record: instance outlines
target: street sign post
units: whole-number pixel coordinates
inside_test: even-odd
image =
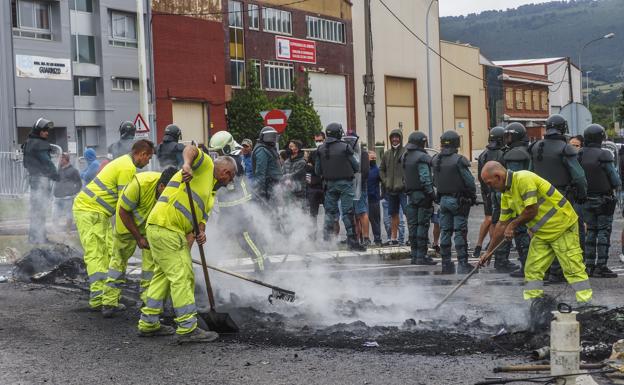
[[[292,110],[283,110],[275,109],[270,111],[262,111],[261,116],[263,117],[265,126],[269,126],[274,128],[279,134],[283,134],[287,126],[288,119]]]
[[[141,114],[142,113],[138,113],[134,121],[134,124],[136,128],[135,139],[145,139],[149,138],[149,136],[150,128]]]

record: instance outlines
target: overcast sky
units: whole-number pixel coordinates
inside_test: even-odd
[[[471,13],[477,13],[485,10],[500,9],[514,8],[521,5],[533,3],[541,3],[548,2],[548,0],[439,0],[440,8],[440,16],[450,16],[463,15]]]

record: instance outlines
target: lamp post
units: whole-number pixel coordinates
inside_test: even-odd
[[[582,58],[583,52],[587,46],[604,39],[611,39],[615,37],[615,33],[611,32],[603,36],[596,38],[585,43],[580,50],[579,55],[579,69],[581,73],[581,77],[583,72],[582,65]],[[567,75],[570,76],[570,83],[571,81],[571,73]]]
[[[432,103],[431,80],[430,58],[429,33],[429,14],[433,3],[438,0],[431,0],[427,10],[426,17],[426,60],[427,84],[428,106],[428,134],[429,142],[432,147],[433,142],[432,109]]]
[[[586,86],[587,94],[586,98],[587,102],[587,107],[589,110],[590,104],[590,91],[589,78],[589,74],[593,72],[594,71],[586,71]]]

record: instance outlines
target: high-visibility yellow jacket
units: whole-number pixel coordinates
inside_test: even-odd
[[[500,221],[507,221],[521,214],[527,206],[538,204],[538,215],[526,224],[534,236],[547,241],[554,240],[578,221],[578,217],[569,201],[553,186],[549,182],[532,172],[526,171],[508,172],[505,190],[502,194]]]
[[[120,215],[120,208],[132,213],[134,222],[141,233],[144,234],[145,230],[145,222],[149,214],[156,203],[157,186],[161,176],[161,172],[143,172],[135,175],[122,192],[117,204],[114,226],[116,233],[121,234],[129,234],[129,231],[122,221]]]
[[[92,181],[86,186],[82,190],[75,198],[73,206],[73,211],[85,211],[101,213],[110,217],[114,215],[120,193],[123,189],[132,179],[136,173],[137,168],[129,154],[120,157],[108,163]]]
[[[168,229],[186,234],[193,233],[193,224],[189,202],[185,184],[182,180],[182,172],[178,171],[172,178],[158,200],[147,219],[147,224],[159,225]],[[190,183],[196,215],[199,223],[206,223],[209,214],[214,204],[214,198],[213,189],[217,182],[213,175],[214,163],[210,157],[200,150],[192,165],[193,173],[193,178]]]

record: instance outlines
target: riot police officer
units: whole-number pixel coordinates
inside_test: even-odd
[[[423,132],[412,132],[408,139],[408,143],[405,147],[406,151],[402,157],[401,161],[404,171],[404,181],[408,202],[406,209],[406,214],[409,230],[409,236],[411,251],[411,263],[417,265],[434,265],[438,264],[427,255],[428,247],[427,248],[430,221],[433,211],[433,203],[435,196],[433,185],[431,167],[431,157],[426,153],[427,137]]]
[[[347,234],[347,244],[350,250],[365,251],[366,247],[362,246],[356,239],[355,224],[355,214],[353,201],[355,195],[353,182],[355,175],[359,170],[359,159],[356,158],[354,149],[342,139],[344,132],[341,123],[330,123],[326,128],[326,138],[323,144],[317,150],[316,155],[315,172],[324,180],[325,194],[325,199],[324,203],[325,215],[323,234],[324,241],[328,241],[339,215],[339,201],[343,221]]]
[[[46,215],[51,196],[51,180],[59,180],[59,176],[56,168],[51,160],[52,147],[48,142],[49,130],[54,127],[54,123],[44,118],[39,118],[34,124],[32,129],[27,139],[22,148],[24,156],[23,163],[28,172],[29,177],[30,197],[30,217],[29,242],[34,243],[43,243],[47,242],[46,231]]]
[[[130,152],[135,141],[136,126],[132,122],[128,121],[125,121],[120,124],[119,128],[120,138],[117,142],[112,143],[108,148],[108,152],[112,157],[114,159],[126,154],[130,153]]]
[[[579,204],[585,200],[587,195],[587,181],[583,170],[578,161],[577,150],[567,143],[566,133],[568,129],[568,123],[562,115],[554,114],[547,119],[545,136],[542,140],[532,143],[528,150],[531,156],[531,166],[534,172],[549,182],[570,201],[580,217],[582,213]],[[558,262],[556,258],[551,268],[549,280],[555,282],[563,282],[563,276]],[[579,217],[579,226],[580,242],[584,245],[584,225]]]
[[[483,167],[488,161],[497,161],[502,164],[503,153],[502,149],[504,145],[504,128],[499,126],[491,128],[488,137],[488,144],[483,152],[477,158],[478,171],[477,175],[479,180],[484,208],[484,219],[480,227],[478,242],[474,249],[474,256],[479,257],[481,253],[483,241],[488,233],[491,234],[492,227],[493,201],[492,195],[494,191],[484,183],[480,175]]]
[[[460,145],[460,137],[456,132],[451,130],[443,133],[440,139],[442,148],[440,153],[433,158],[432,163],[434,178],[434,185],[437,191],[437,198],[440,203],[440,218],[441,236],[440,243],[442,259],[442,274],[455,274],[455,266],[451,259],[452,238],[454,233],[454,239],[458,262],[457,272],[464,275],[474,269],[468,262],[467,237],[467,220],[470,211],[470,207],[476,203],[476,187],[474,178],[470,170],[470,161],[463,156],[458,154],[458,149]]]
[[[174,124],[169,124],[165,129],[162,143],[157,146],[156,153],[160,167],[164,169],[171,166],[180,169],[183,163],[182,153],[184,149],[184,144],[178,143],[182,136],[181,128]]]
[[[614,156],[610,151],[601,148],[602,142],[607,138],[603,127],[597,124],[592,124],[584,130],[584,141],[585,145],[579,152],[578,158],[587,178],[588,190],[588,196],[586,202],[582,204],[583,218],[587,226],[587,231],[584,248],[585,252],[585,262],[589,276],[601,278],[616,278],[617,274],[610,270],[607,265],[613,218],[617,200],[614,196],[614,190],[621,187],[621,182],[614,166]]]
[[[256,144],[252,153],[252,163],[255,189],[258,197],[268,202],[273,195],[273,189],[278,184],[282,177],[282,173],[279,161],[279,155],[277,151],[278,132],[272,127],[266,126],[261,130]]]
[[[503,165],[509,170],[513,171],[530,170],[531,158],[528,149],[528,139],[526,133],[526,129],[521,123],[513,122],[506,126],[504,136],[506,147],[504,148]],[[530,240],[526,226],[517,226],[514,238],[514,242],[519,256],[520,268],[509,261],[509,256],[511,249],[511,244],[507,243],[499,248],[495,255],[495,262],[494,266],[497,271],[508,273],[515,277],[524,277],[524,265],[527,257]],[[497,223],[500,213],[500,192],[495,195],[496,203],[496,210],[497,214],[494,222]]]

